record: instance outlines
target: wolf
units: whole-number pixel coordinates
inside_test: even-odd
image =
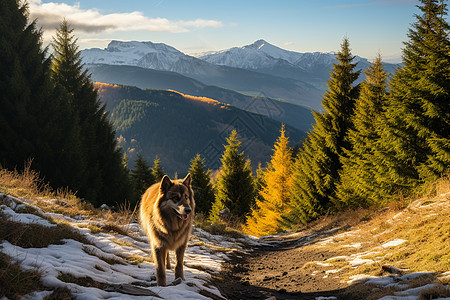
[[[174,250],[176,254],[175,277],[185,280],[183,270],[183,263],[185,250],[191,233],[195,209],[194,193],[191,187],[191,176],[189,173],[184,179],[178,180],[172,180],[166,175],[162,178],[161,182],[154,184],[148,188],[142,197],[140,205],[140,222],[149,239],[150,244],[156,269],[157,284],[160,286],[166,286],[166,268],[170,270],[169,250]]]

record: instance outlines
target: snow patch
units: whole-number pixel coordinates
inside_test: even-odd
[[[5,240],[0,241],[0,251],[11,257],[12,262],[19,264],[24,270],[40,270],[42,284],[50,289],[66,286],[76,299],[148,299],[148,297],[130,295],[116,287],[128,286],[132,288],[137,284],[140,291],[152,292],[165,299],[210,299],[200,293],[215,295],[218,299],[222,298],[219,290],[210,284],[211,274],[221,271],[222,263],[229,259],[228,255],[235,251],[245,252],[249,245],[262,245],[258,240],[247,237],[237,239],[212,235],[199,228],[194,228],[192,237],[186,250],[184,273],[186,280],[174,286],[166,287],[157,287],[152,275],[156,270],[151,258],[151,251],[147,238],[138,224],[134,223],[123,226],[131,232],[130,236],[118,234],[98,233],[94,234],[87,228],[77,227],[84,224],[103,224],[98,220],[88,220],[83,216],[75,218],[53,213],[45,213],[33,206],[42,216],[60,219],[72,224],[72,228],[85,237],[89,244],[84,244],[78,241],[70,239],[64,239],[60,245],[50,245],[45,248],[23,248],[12,244]],[[0,205],[0,218],[6,218],[15,222],[27,224],[35,224],[47,227],[56,226],[40,216],[21,212],[28,200],[17,199],[1,194],[1,199],[9,205]],[[70,277],[77,278],[88,277],[97,282],[109,288],[103,289],[79,285],[70,281]],[[24,299],[42,299],[53,292],[45,291],[43,292],[34,292],[24,296]],[[174,269],[167,271],[167,283],[175,282]],[[172,263],[175,255],[171,253]]]
[[[378,278],[375,276],[364,274],[358,274],[356,275],[350,276],[349,278],[350,280],[346,282],[350,284],[358,283],[364,281],[368,279],[374,278]]]
[[[16,213],[16,211],[10,207],[9,207],[5,205],[0,205],[0,211],[3,213],[7,220],[14,222],[26,224],[35,224],[47,227],[53,227],[58,225],[54,224],[53,224],[39,216],[33,214],[25,213]],[[13,206],[18,210],[22,208],[21,204],[16,206]]]
[[[375,263],[375,261],[371,259],[363,259],[359,257],[357,257],[354,259],[349,261],[349,262],[353,268],[354,267],[359,266],[365,264],[370,264]]]
[[[394,247],[399,245],[407,241],[403,239],[396,239],[385,243],[380,246],[384,248]]]

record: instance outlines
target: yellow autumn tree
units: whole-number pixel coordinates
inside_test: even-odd
[[[285,133],[285,126],[283,125],[280,132],[280,136],[274,146],[274,153],[272,156],[267,168],[263,172],[263,178],[264,184],[259,192],[261,197],[257,198],[256,203],[245,226],[244,231],[248,234],[259,236],[274,234],[283,230],[283,221],[282,216],[289,212],[289,193],[292,182],[292,151],[288,144],[289,140]]]

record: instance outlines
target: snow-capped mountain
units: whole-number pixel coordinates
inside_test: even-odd
[[[337,61],[335,52],[330,52],[326,53],[320,52],[302,53],[286,50],[271,44],[266,41],[261,39],[249,45],[237,47],[215,52],[207,52],[194,55],[207,62],[218,65],[244,69],[288,79],[292,79],[305,82],[323,91],[327,88],[326,84],[330,74],[329,72]],[[354,62],[358,63],[357,70],[365,70],[371,63],[365,58],[356,56]],[[396,64],[384,63],[384,67],[387,72],[391,73],[395,72]],[[361,75],[357,82],[362,81],[365,76]]]
[[[302,53],[286,50],[271,44],[261,39],[252,44],[241,47],[235,47],[228,49],[215,52],[209,52],[202,54],[197,54],[196,57],[214,64],[254,70],[265,69],[282,66],[298,68],[307,71],[315,69],[319,66],[330,66],[336,61],[334,53],[324,53],[320,52],[306,53]],[[357,57],[356,61],[368,61],[365,59]]]
[[[82,59],[85,64],[126,65],[158,70],[171,71],[181,73],[190,73],[194,70],[197,70],[208,63],[194,57],[186,55],[173,47],[162,43],[142,42],[132,41],[126,42],[112,40],[108,45],[106,49],[101,49],[97,48],[82,50]]]

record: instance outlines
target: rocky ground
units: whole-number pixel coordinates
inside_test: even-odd
[[[279,299],[315,299],[319,297],[335,297],[340,294],[349,285],[341,282],[339,278],[331,276],[324,278],[315,275],[311,275],[311,271],[302,267],[312,261],[321,261],[344,254],[344,252],[311,250],[302,249],[301,240],[278,242],[271,246],[260,247],[249,255],[237,255],[225,265],[221,280],[216,283],[223,295],[230,299],[266,299],[272,297]]]

